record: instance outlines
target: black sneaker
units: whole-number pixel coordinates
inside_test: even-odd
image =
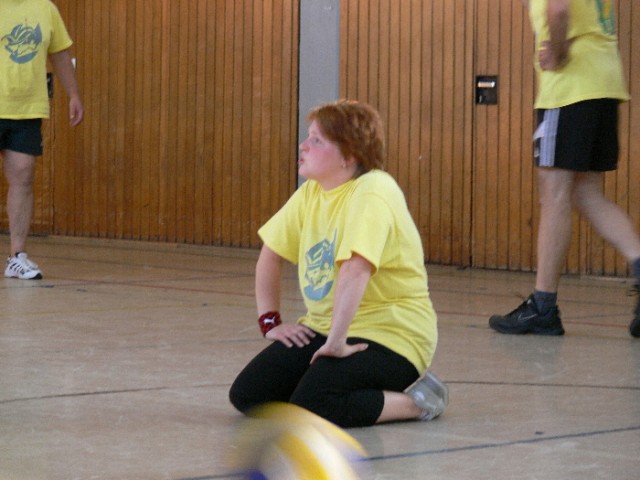
[[[565,333],[561,322],[560,313],[557,307],[552,308],[546,315],[540,315],[536,307],[533,298],[531,294],[523,303],[514,310],[506,315],[502,316],[498,315],[493,315],[489,320],[490,327],[498,332],[505,334],[528,334],[528,333],[540,335],[562,335]]]
[[[634,294],[638,296],[636,307],[634,313],[634,318],[631,322],[629,327],[630,333],[633,337],[640,337],[640,284],[636,284],[633,288],[632,294]]]

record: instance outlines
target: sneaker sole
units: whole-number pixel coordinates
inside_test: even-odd
[[[39,280],[43,278],[42,274],[38,273],[34,276],[33,277],[21,276],[18,274],[10,274],[4,273],[5,278],[16,278],[22,280]]]

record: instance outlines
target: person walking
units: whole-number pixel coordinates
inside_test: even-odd
[[[538,124],[534,137],[534,152],[540,199],[540,218],[537,247],[537,267],[535,287],[532,294],[516,309],[505,315],[493,315],[488,322],[492,329],[505,334],[563,335],[564,331],[557,302],[557,292],[571,237],[572,208],[577,209],[604,239],[611,243],[629,262],[636,281],[635,291],[640,294],[640,238],[629,216],[602,194],[603,172],[616,170],[618,157],[618,110],[620,102],[630,100],[624,80],[616,33],[614,1],[607,0],[522,0],[529,13],[536,40],[536,56],[535,65],[538,76],[538,91],[535,104]],[[640,297],[629,327],[630,335],[640,337]]]

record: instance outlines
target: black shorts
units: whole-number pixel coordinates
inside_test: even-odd
[[[40,156],[43,152],[41,127],[42,125],[42,119],[38,118],[36,119],[26,119],[22,120],[8,119],[0,119],[0,152],[5,149],[34,156]]]
[[[534,159],[537,167],[554,167],[574,171],[609,171],[616,170],[619,152],[618,133],[618,113],[619,99],[597,99],[580,102],[556,109],[545,109],[537,110],[538,127],[534,136]]]

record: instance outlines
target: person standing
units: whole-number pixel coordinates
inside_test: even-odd
[[[50,110],[46,76],[47,59],[49,59],[69,98],[69,117],[71,126],[77,126],[83,119],[84,111],[78,88],[74,67],[68,50],[72,42],[57,8],[50,0],[1,0],[0,5],[0,153],[3,160],[4,172],[8,185],[7,202],[10,236],[10,250],[4,274],[8,278],[31,279],[42,279],[42,273],[37,264],[30,260],[24,249],[32,219],[33,205],[33,185],[36,157],[42,155],[42,119],[49,117]]]
[[[507,315],[493,315],[488,322],[492,329],[505,334],[563,335],[564,331],[557,303],[557,292],[571,237],[572,208],[576,208],[605,240],[612,244],[629,262],[637,283],[634,289],[640,294],[640,238],[629,216],[602,194],[603,172],[616,170],[619,150],[618,139],[618,110],[620,102],[630,99],[625,85],[616,32],[614,4],[613,0],[522,0],[529,13],[536,40],[536,56],[535,65],[538,76],[538,91],[535,104],[538,126],[534,136],[534,154],[537,171],[540,200],[540,219],[537,248],[537,271],[534,291],[521,305]],[[640,337],[640,297],[628,330],[633,337]]]

